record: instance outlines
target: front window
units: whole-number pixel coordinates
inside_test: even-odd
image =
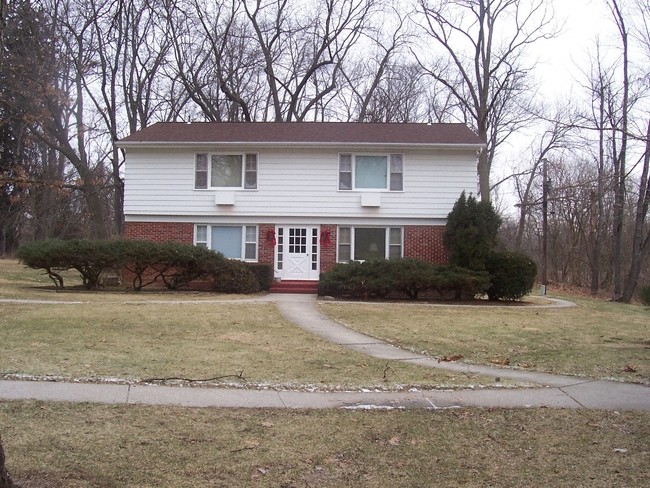
[[[241,154],[215,154],[199,153],[195,155],[195,189],[222,188],[232,188],[257,189],[257,154],[253,153]]]
[[[340,227],[338,231],[338,253],[337,262],[363,261],[374,259],[394,259],[402,257],[402,227]]]
[[[227,258],[248,261],[257,261],[257,251],[258,231],[257,226],[233,226],[200,224],[195,226],[195,245],[208,248],[221,253]]]
[[[352,154],[339,154],[339,190],[352,190],[365,189],[399,191],[403,190],[403,154],[377,155]]]

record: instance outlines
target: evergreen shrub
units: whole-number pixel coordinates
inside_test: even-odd
[[[265,291],[269,290],[273,283],[274,277],[274,270],[273,265],[269,264],[261,263],[246,263],[246,265],[256,278],[258,282],[260,290]]]
[[[490,256],[487,262],[487,267],[490,274],[490,286],[487,292],[489,300],[519,300],[531,291],[534,285],[537,269],[535,262],[528,256],[522,253],[516,252],[493,252]]]
[[[236,293],[247,294],[259,292],[261,288],[257,276],[246,263],[240,261],[230,260],[225,260],[224,264],[215,270],[213,281],[213,290],[222,293]]]
[[[348,264],[338,264],[331,271],[321,274],[319,284],[319,294],[349,298],[384,298],[395,289],[394,273],[391,272],[391,263],[386,260],[369,260],[362,262],[352,262]]]
[[[471,194],[468,198],[463,191],[448,216],[443,242],[450,252],[450,264],[460,267],[480,271],[485,270],[487,261],[497,242],[497,236],[501,221],[490,202],[478,201]]]
[[[45,240],[36,241],[22,245],[17,251],[16,255],[20,262],[29,267],[35,269],[43,269],[49,277],[54,283],[57,288],[64,288],[64,280],[60,272],[69,270],[71,267],[66,250],[66,241],[58,239],[49,239]]]
[[[487,272],[479,272],[451,266],[434,265],[415,259],[406,258],[397,260],[376,260],[336,265],[331,271],[320,274],[319,295],[326,295],[344,298],[384,298],[393,293],[404,294],[415,301],[423,291],[435,290],[442,298],[471,298],[486,292],[490,282]]]
[[[439,266],[433,276],[431,287],[434,290],[443,298],[451,296],[455,299],[471,299],[486,293],[490,285],[490,275],[485,271],[476,271],[454,266]]]
[[[143,288],[153,283],[158,279],[159,275],[155,270],[162,266],[164,258],[160,248],[160,244],[152,241],[144,240],[119,240],[111,242],[120,256],[121,268],[132,275],[132,289],[139,292]]]
[[[161,258],[158,265],[154,267],[166,287],[172,291],[184,286],[189,286],[190,282],[214,276],[217,271],[224,266],[227,261],[223,255],[207,248],[174,242],[158,243]]]
[[[168,289],[175,289],[188,285],[192,281],[206,278],[214,275],[216,271],[225,265],[226,260],[222,254],[196,246],[171,242],[159,243],[144,241],[111,240],[101,241],[82,240],[78,239],[66,241],[53,239],[26,244],[17,250],[17,257],[22,263],[32,268],[45,270],[57,287],[64,287],[63,279],[59,273],[66,270],[75,269],[80,273],[84,287],[88,289],[97,289],[101,287],[100,276],[107,271],[124,269],[133,273],[133,289],[139,290],[160,278]]]

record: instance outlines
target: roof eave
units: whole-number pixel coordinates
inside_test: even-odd
[[[230,141],[226,142],[220,141],[185,142],[175,141],[117,141],[116,145],[121,148],[158,148],[162,147],[169,148],[189,148],[238,147],[246,146],[265,147],[283,147],[306,148],[331,147],[340,147],[369,146],[381,148],[402,147],[407,147],[424,149],[429,148],[433,149],[462,150],[480,150],[487,146],[483,143],[440,143],[382,142],[363,141],[351,142],[267,142],[245,141]]]

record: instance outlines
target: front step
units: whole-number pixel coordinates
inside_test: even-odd
[[[318,281],[287,280],[283,280],[281,281],[275,281],[271,286],[269,290],[270,293],[317,294],[318,292]]]

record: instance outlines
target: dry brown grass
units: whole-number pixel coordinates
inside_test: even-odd
[[[650,414],[540,409],[505,410],[397,411],[386,412],[346,411],[227,410],[129,406],[109,406],[6,402],[0,404],[0,424],[7,453],[8,468],[22,488],[149,487],[165,488],[190,487],[422,487],[426,486],[509,487],[640,487],[650,485]]]
[[[411,365],[374,359],[317,338],[286,321],[272,304],[236,302],[207,302],[214,294],[199,294],[204,300],[194,300],[196,294],[166,293],[149,295],[135,294],[113,294],[105,301],[103,293],[72,292],[62,294],[29,286],[34,272],[20,269],[14,262],[15,275],[3,274],[0,290],[23,290],[27,297],[79,299],[85,303],[67,304],[0,303],[0,374],[54,375],[69,379],[76,378],[98,379],[112,377],[134,380],[176,377],[191,379],[221,378],[216,384],[231,382],[249,385],[269,384],[280,388],[301,388],[306,386],[324,389],[375,387],[391,389],[408,387],[465,386],[472,384],[494,385],[494,379],[429,369]]]
[[[400,346],[438,356],[463,355],[466,361],[484,364],[509,364],[515,366],[554,373],[572,374],[645,383],[650,382],[650,310],[637,305],[628,305],[576,297],[577,307],[556,309],[519,306],[496,307],[490,306],[463,307],[408,304],[394,304],[322,303],[321,308],[327,314],[354,329]]]

